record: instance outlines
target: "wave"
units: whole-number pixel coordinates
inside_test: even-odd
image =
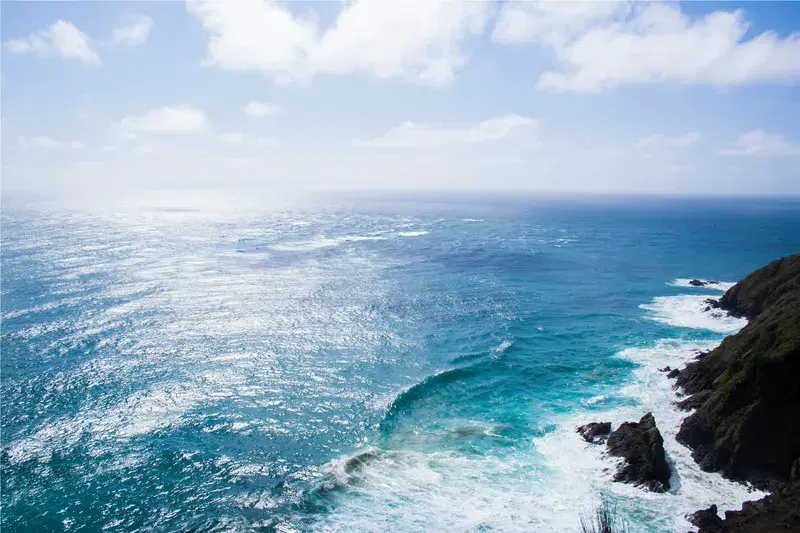
[[[725,292],[735,285],[735,282],[727,282],[701,279],[699,278],[677,278],[668,283],[671,286],[685,288],[701,288],[721,291]],[[690,283],[693,279],[703,282],[705,285],[698,287]]]
[[[344,482],[348,490],[332,494],[335,504],[313,529],[327,533],[353,531],[379,532],[426,531],[534,530],[536,526],[549,531],[564,530],[564,514],[555,513],[549,520],[543,516],[541,498],[546,495],[530,489],[537,473],[531,462],[495,457],[470,457],[452,452],[397,451],[377,453],[356,469],[345,473],[345,466],[353,463],[353,458],[343,458],[327,466],[328,472],[335,476],[334,487]],[[577,517],[573,514],[568,520],[577,526]]]
[[[403,237],[408,237],[423,236],[428,234],[430,232],[426,231],[405,231],[403,232],[398,232],[397,235]]]
[[[606,402],[608,399],[608,397],[604,395],[596,395],[581,401],[581,404],[585,406],[592,406]]]
[[[30,314],[36,314],[54,310],[66,304],[62,301],[53,301],[44,304],[27,308],[17,309],[2,314],[2,320],[8,320],[24,316]]]
[[[497,353],[502,353],[512,346],[513,342],[506,340],[505,340],[493,350]]]
[[[294,252],[305,251],[309,251],[338,246],[344,243],[353,242],[386,240],[388,237],[376,235],[351,235],[332,238],[327,238],[321,235],[315,239],[307,241],[291,241],[272,245],[270,248],[277,251],[290,251]]]
[[[724,311],[710,308],[706,301],[709,297],[701,295],[656,296],[651,304],[643,304],[639,307],[649,312],[645,318],[672,326],[697,329],[704,329],[719,333],[735,333],[747,324],[747,320],[730,316]]]
[[[431,394],[437,389],[450,383],[463,379],[467,379],[476,375],[475,371],[465,368],[453,368],[455,369],[446,370],[432,375],[419,382],[397,396],[388,407],[386,416],[384,421],[389,420],[398,413],[408,408],[411,404]]]
[[[98,447],[102,442],[119,441],[147,434],[163,428],[180,424],[184,414],[206,400],[206,395],[192,387],[185,384],[171,383],[156,386],[146,391],[140,391],[129,396],[122,401],[112,406],[92,408],[81,411],[77,416],[49,422],[33,433],[9,443],[6,452],[11,463],[20,463],[34,458],[42,462],[48,462],[54,453],[70,453],[75,446],[84,439],[88,439],[93,447]]]

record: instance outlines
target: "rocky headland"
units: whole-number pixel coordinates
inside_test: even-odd
[[[708,352],[698,352],[696,358],[682,369],[666,367],[658,369],[677,382],[675,386],[682,395],[677,407],[692,412],[684,420],[676,437],[679,442],[692,450],[692,456],[703,470],[720,472],[729,479],[747,483],[771,493],[760,500],[745,502],[739,511],[727,511],[720,517],[716,504],[685,517],[697,528],[697,533],[800,533],[800,253],[774,261],[750,274],[728,290],[720,299],[706,299],[707,310],[713,309],[748,319],[748,324],[737,333],[724,339],[718,347]],[[649,412],[638,422],[624,422],[613,433],[609,422],[595,422],[579,427],[578,431],[587,442],[607,445],[607,454],[622,458],[613,480],[633,484],[658,493],[669,490],[670,470],[666,461],[662,437],[652,416]],[[688,284],[699,287],[719,283],[693,279]]]
[[[744,503],[741,511],[726,511],[724,519],[719,517],[715,506],[688,517],[698,528],[699,533],[756,533],[800,531],[800,253],[776,260],[750,274],[730,289],[718,300],[708,300],[709,306],[726,312],[733,316],[749,318],[749,322],[741,331],[728,337],[714,350],[701,354],[677,374],[676,386],[689,396],[678,403],[681,407],[694,410],[683,422],[677,436],[678,441],[692,449],[693,457],[705,471],[718,471],[730,479],[751,483],[772,493],[761,500]]]

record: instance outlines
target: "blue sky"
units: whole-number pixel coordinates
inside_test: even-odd
[[[432,0],[396,2],[273,2],[265,0],[202,2],[2,2],[2,174],[4,190],[100,192],[166,188],[223,188],[264,191],[290,189],[483,189],[580,192],[800,194],[800,3],[457,2]]]

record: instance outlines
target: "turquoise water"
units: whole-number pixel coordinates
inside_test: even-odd
[[[687,531],[683,514],[714,503],[732,509],[759,494],[698,469],[673,437],[682,415],[673,408],[674,393],[659,366],[676,366],[742,326],[744,322],[703,312],[702,300],[722,291],[686,286],[686,277],[733,282],[770,260],[800,250],[800,202],[789,200],[547,199],[442,196],[341,198],[297,208],[241,211],[202,206],[176,209],[143,205],[101,209],[73,209],[4,200],[2,218],[2,526],[5,531],[577,531],[579,516],[603,498],[612,501],[636,531]],[[618,422],[636,419],[649,410],[656,415],[673,470],[672,491],[659,495],[610,481],[614,462],[574,434],[576,424],[602,419]]]

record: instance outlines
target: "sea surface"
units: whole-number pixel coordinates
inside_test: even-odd
[[[690,529],[683,515],[713,503],[730,510],[762,494],[699,469],[673,437],[684,415],[673,407],[676,396],[660,367],[678,367],[746,322],[705,311],[704,301],[771,259],[800,251],[800,200],[507,197],[433,194],[427,195],[338,197],[289,207],[216,207],[212,196],[199,203],[161,201],[79,208],[44,202],[4,198],[2,209],[2,525],[3,532],[58,531],[495,532],[577,532],[581,515],[608,500],[636,532],[680,532]],[[585,422],[638,420],[646,411],[655,414],[673,471],[671,491],[660,495],[611,481],[615,464],[599,446],[582,442],[574,427]],[[691,277],[721,282],[699,289],[687,284]]]

